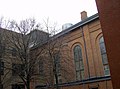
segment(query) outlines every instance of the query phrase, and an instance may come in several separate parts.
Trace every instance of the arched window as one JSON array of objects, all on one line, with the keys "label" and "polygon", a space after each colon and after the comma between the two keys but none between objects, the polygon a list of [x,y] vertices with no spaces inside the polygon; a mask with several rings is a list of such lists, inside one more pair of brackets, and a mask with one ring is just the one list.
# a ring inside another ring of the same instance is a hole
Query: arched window
[{"label": "arched window", "polygon": [[106,51],[104,42],[104,38],[102,36],[99,41],[101,53],[103,66],[104,68],[104,75],[106,76],[110,75],[109,67],[108,62]]},{"label": "arched window", "polygon": [[76,74],[76,78],[77,80],[81,80],[84,79],[84,68],[82,55],[82,51],[80,46],[78,45],[76,45],[73,50],[74,52],[74,58],[75,64]]}]

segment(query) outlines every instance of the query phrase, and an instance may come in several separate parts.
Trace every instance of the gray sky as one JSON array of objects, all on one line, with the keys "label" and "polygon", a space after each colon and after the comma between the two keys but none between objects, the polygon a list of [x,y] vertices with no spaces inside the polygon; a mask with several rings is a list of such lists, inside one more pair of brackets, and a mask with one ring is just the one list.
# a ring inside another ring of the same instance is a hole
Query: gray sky
[{"label": "gray sky", "polygon": [[95,0],[0,0],[1,5],[0,6],[0,16],[2,16],[8,19],[13,19],[17,21],[19,21],[27,18],[34,17],[38,22],[42,22],[44,18],[45,19],[49,17],[51,21],[56,22],[60,25],[67,23],[71,23],[74,24],[80,21],[80,12],[84,10],[88,12],[88,16],[90,16],[96,13],[97,13],[96,5]]}]

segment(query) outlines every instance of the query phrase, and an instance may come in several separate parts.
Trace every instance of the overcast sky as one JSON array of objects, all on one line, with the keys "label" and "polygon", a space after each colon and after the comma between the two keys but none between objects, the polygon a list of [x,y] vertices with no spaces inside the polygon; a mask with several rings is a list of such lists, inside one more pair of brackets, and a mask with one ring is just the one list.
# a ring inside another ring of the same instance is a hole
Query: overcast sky
[{"label": "overcast sky", "polygon": [[84,10],[88,12],[88,16],[90,16],[96,13],[97,13],[96,5],[95,0],[0,0],[0,16],[2,16],[8,19],[13,19],[17,21],[19,21],[27,18],[34,17],[38,22],[42,22],[42,20],[47,18],[49,17],[53,22],[57,22],[60,25],[67,23],[71,23],[74,24],[80,21],[80,12]]}]

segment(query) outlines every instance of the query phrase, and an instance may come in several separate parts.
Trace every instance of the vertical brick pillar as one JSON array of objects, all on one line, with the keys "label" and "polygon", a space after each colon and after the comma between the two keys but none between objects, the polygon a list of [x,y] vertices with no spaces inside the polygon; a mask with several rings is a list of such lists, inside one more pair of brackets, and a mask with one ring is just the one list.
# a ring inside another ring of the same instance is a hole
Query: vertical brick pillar
[{"label": "vertical brick pillar", "polygon": [[110,69],[111,75],[113,86],[114,89],[120,89],[120,0],[96,0],[98,10],[101,24],[102,28],[105,41],[106,47],[108,58]]},{"label": "vertical brick pillar", "polygon": [[85,42],[84,47],[86,43],[86,53],[88,58],[87,60],[86,58],[86,63],[88,59],[88,64],[87,66],[89,67],[88,73],[89,71],[88,75],[89,73],[88,77],[89,76],[88,78],[91,78],[96,76],[95,71],[94,60],[93,56],[93,52],[92,47],[90,34],[88,25],[85,25],[83,28],[83,30]]}]

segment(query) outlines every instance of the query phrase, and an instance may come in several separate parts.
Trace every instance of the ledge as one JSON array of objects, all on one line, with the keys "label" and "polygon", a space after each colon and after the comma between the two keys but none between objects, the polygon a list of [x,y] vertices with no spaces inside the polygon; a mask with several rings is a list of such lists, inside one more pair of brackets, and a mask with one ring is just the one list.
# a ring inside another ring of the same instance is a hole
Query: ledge
[{"label": "ledge", "polygon": [[85,84],[98,82],[111,80],[111,77],[109,76],[106,76],[102,77],[95,77],[88,79],[83,79],[85,80],[71,82],[59,84],[59,86],[67,86],[76,85],[80,85]]},{"label": "ledge", "polygon": [[[106,76],[102,77],[95,77],[87,79],[82,80],[80,81],[76,81],[64,83],[59,84],[58,86],[62,87],[63,86],[67,86],[80,85],[85,84],[98,82],[111,80],[111,77],[109,76]],[[47,86],[45,85],[38,85],[38,87],[37,85],[35,89],[44,88]],[[49,85],[48,87],[50,87]]]}]

